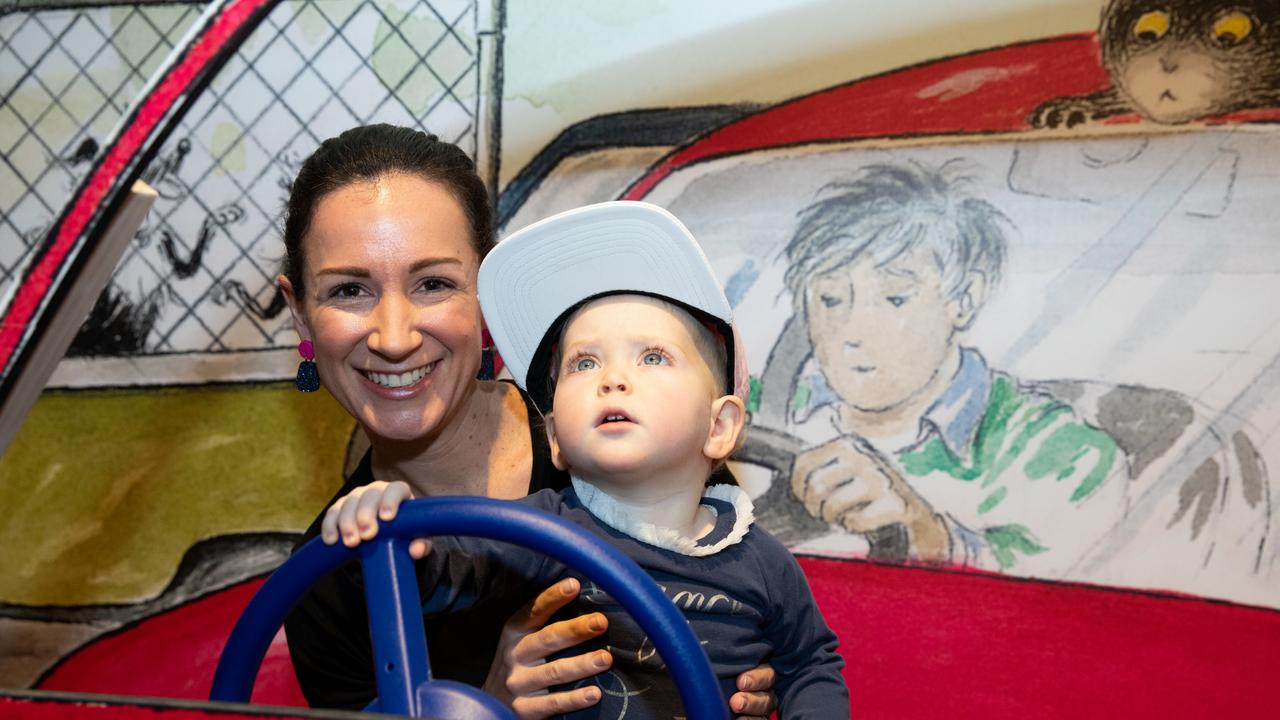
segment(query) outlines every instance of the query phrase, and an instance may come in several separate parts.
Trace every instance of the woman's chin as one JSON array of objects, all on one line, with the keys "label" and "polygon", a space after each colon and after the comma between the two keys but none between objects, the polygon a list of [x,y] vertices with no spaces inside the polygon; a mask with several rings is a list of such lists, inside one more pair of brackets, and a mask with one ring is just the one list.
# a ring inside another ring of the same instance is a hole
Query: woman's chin
[{"label": "woman's chin", "polygon": [[397,418],[394,413],[379,412],[370,407],[361,416],[363,429],[374,444],[391,443],[397,444],[419,442],[423,441],[432,434],[438,422],[434,422],[429,418],[424,417],[423,413],[407,413]]}]

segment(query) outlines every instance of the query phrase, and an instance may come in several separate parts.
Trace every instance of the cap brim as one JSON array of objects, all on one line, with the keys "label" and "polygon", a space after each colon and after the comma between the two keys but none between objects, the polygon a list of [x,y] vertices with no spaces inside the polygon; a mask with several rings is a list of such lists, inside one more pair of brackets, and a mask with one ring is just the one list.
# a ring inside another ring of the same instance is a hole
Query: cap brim
[{"label": "cap brim", "polygon": [[[530,390],[528,373],[545,334],[567,310],[590,298],[606,294],[633,292],[666,297],[732,326],[732,312],[721,287],[699,245],[682,223],[665,209],[643,202],[616,201],[577,208],[540,221],[509,235],[491,251],[479,270],[479,297],[488,328],[512,376],[520,386]],[[730,346],[730,351],[739,365],[743,357]],[[735,386],[746,379],[734,372]]]}]

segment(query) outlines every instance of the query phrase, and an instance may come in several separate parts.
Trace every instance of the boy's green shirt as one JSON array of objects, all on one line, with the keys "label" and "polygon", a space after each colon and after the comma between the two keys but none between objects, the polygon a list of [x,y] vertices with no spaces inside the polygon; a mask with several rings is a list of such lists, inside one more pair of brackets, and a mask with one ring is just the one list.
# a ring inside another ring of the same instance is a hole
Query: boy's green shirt
[{"label": "boy's green shirt", "polygon": [[[1051,559],[1055,548],[1073,555],[1079,548],[1069,528],[1080,516],[1065,517],[1063,511],[1077,508],[1100,493],[1107,479],[1123,467],[1123,457],[1111,435],[1081,420],[1070,405],[1038,389],[1021,385],[1007,374],[991,370],[977,350],[962,349],[962,369],[937,405],[921,417],[922,437],[910,446],[883,453],[921,497],[946,518],[955,544],[964,546],[958,556],[1001,570],[1029,570],[1028,565],[1061,566],[1065,558]],[[815,382],[798,382],[792,409],[801,411],[838,400],[818,377]],[[1101,501],[1097,512],[1085,512],[1106,526],[1114,522],[1120,504]],[[937,406],[949,403],[953,406],[940,410]]]},{"label": "boy's green shirt", "polygon": [[[1070,406],[1042,394],[1021,392],[1011,377],[994,372],[987,408],[972,441],[968,460],[957,455],[936,434],[921,445],[896,455],[898,464],[910,478],[922,478],[939,473],[959,481],[974,484],[986,491],[975,509],[978,516],[988,515],[1012,496],[1016,497],[1025,483],[1061,483],[1069,490],[1068,503],[1077,504],[1090,496],[1113,470],[1118,452],[1114,440],[1102,431],[1077,420]],[[1047,550],[1032,529],[1019,522],[982,527],[981,532],[1002,570],[1016,565],[1020,556],[1039,554]]]}]

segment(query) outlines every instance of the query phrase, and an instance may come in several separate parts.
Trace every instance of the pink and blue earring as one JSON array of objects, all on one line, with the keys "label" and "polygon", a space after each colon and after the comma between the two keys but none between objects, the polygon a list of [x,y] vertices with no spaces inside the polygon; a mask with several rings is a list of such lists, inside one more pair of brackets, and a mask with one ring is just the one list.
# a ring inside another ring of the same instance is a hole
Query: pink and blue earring
[{"label": "pink and blue earring", "polygon": [[309,340],[303,340],[298,347],[298,351],[302,359],[299,364],[295,381],[295,387],[302,392],[313,392],[319,389],[320,381],[316,365],[314,361],[315,355],[313,343]]},{"label": "pink and blue earring", "polygon": [[477,379],[486,381],[495,379],[498,372],[501,368],[501,360],[497,356],[495,345],[487,329],[483,329],[481,344],[481,363]]}]

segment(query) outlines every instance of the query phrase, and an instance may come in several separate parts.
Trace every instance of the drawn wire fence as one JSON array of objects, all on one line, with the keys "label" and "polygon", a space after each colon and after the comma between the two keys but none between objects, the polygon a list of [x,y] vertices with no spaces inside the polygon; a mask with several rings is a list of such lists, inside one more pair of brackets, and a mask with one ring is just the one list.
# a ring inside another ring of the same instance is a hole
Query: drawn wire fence
[{"label": "drawn wire fence", "polygon": [[[287,345],[291,339],[273,284],[282,252],[277,225],[289,180],[319,141],[357,124],[388,122],[427,130],[478,153],[482,81],[477,0],[297,0],[281,4],[254,33],[199,99],[143,175],[161,197],[117,267],[110,284],[73,347],[72,354],[125,355],[256,350]],[[0,18],[0,294],[2,298],[109,131],[152,72],[199,14],[202,2],[15,12]]]}]

